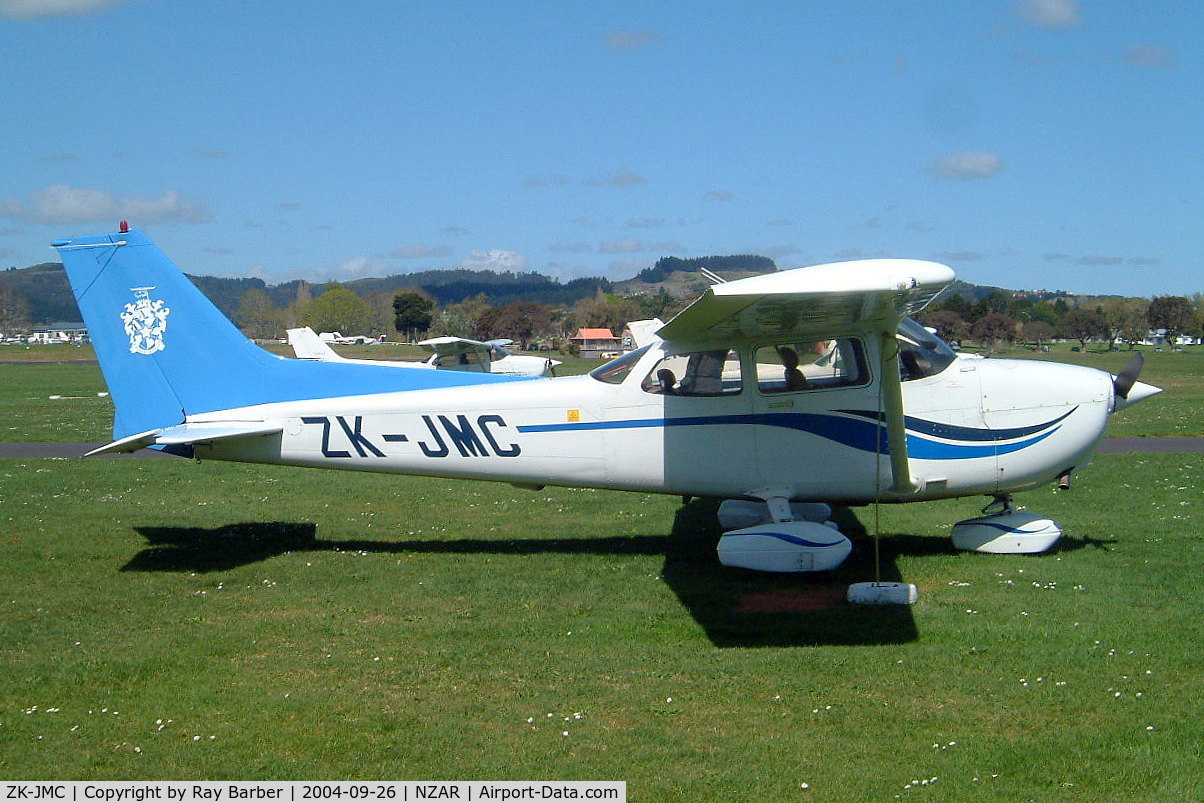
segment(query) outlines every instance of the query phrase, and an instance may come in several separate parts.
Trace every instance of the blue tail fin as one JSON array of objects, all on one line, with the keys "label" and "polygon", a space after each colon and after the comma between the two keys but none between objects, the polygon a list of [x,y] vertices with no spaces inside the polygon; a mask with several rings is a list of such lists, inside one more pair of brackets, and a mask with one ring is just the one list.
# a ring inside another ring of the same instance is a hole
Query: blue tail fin
[{"label": "blue tail fin", "polygon": [[285,359],[264,351],[244,336],[143,233],[134,231],[55,241],[54,246],[59,251],[116,408],[113,432],[115,440],[181,423],[186,416],[265,403],[503,381],[511,377],[426,370],[408,370],[350,363],[318,363]]}]

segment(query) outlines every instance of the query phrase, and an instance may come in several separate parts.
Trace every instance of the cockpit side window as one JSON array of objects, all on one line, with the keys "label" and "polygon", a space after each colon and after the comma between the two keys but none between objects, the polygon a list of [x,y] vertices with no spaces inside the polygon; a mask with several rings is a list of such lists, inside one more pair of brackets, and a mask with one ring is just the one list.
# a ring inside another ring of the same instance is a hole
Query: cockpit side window
[{"label": "cockpit side window", "polygon": [[659,361],[645,377],[640,386],[645,392],[664,395],[697,397],[735,395],[742,391],[742,378],[739,358],[736,352],[722,349],[667,356]]},{"label": "cockpit side window", "polygon": [[899,326],[897,340],[900,350],[899,356],[900,372],[903,381],[909,381],[939,374],[957,359],[957,355],[948,344],[914,320],[906,317]]},{"label": "cockpit side window", "polygon": [[434,358],[433,363],[437,368],[469,371],[485,371],[486,369],[481,353],[471,351],[452,354],[440,355]]}]

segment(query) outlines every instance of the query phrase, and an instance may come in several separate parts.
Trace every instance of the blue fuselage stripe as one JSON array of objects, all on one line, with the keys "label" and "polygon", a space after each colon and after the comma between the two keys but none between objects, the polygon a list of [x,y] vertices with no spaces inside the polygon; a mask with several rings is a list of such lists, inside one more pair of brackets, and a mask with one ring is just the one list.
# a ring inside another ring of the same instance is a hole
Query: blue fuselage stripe
[{"label": "blue fuselage stripe", "polygon": [[[712,416],[695,416],[529,425],[519,425],[518,431],[524,433],[578,432],[607,430],[732,425],[752,425],[776,427],[809,433],[864,452],[889,454],[884,430],[876,421],[878,413],[870,413],[872,420],[865,420],[866,413],[843,410],[859,418],[822,414],[790,413],[733,414]],[[1015,452],[1044,440],[1059,429],[1058,425],[1069,413],[1039,425],[1001,430],[981,429],[940,424],[910,417],[906,419],[908,452],[910,457],[930,460],[983,458]],[[927,435],[949,439],[954,437],[945,432],[957,432],[956,439],[971,442],[959,443],[933,439]],[[1018,442],[1014,438],[1039,432]]]}]

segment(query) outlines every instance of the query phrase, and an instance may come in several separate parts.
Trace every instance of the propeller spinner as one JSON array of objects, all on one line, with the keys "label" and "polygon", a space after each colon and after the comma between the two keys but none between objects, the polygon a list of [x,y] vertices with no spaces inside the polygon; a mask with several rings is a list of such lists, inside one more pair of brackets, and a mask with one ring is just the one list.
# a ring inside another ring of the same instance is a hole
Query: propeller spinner
[{"label": "propeller spinner", "polygon": [[1144,365],[1144,357],[1142,353],[1136,352],[1120,373],[1114,376],[1113,381],[1115,404],[1115,409],[1118,410],[1162,392],[1161,388],[1138,381],[1138,377]]}]

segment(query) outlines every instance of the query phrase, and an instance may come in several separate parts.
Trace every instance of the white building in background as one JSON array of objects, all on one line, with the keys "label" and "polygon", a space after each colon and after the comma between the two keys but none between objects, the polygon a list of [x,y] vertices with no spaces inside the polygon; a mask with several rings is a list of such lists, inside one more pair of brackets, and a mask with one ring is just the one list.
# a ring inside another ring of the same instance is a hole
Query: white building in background
[{"label": "white building in background", "polygon": [[[1165,329],[1154,329],[1149,331],[1146,337],[1141,343],[1144,345],[1164,347],[1168,345]],[[1180,347],[1198,345],[1202,345],[1202,337],[1180,334],[1176,340],[1175,347]]]},{"label": "white building in background", "polygon": [[33,328],[32,333],[26,341],[30,344],[84,344],[90,342],[87,329],[83,322],[56,322],[46,326],[38,326]]}]

